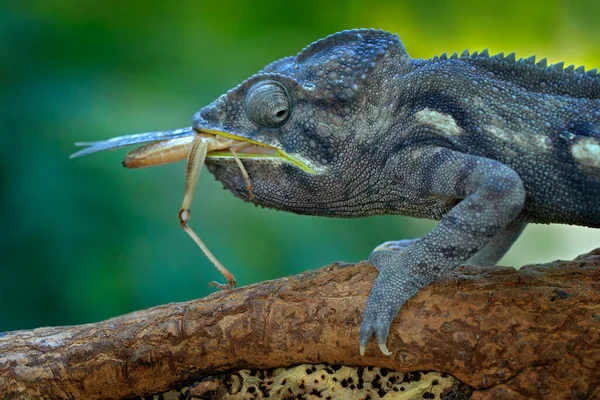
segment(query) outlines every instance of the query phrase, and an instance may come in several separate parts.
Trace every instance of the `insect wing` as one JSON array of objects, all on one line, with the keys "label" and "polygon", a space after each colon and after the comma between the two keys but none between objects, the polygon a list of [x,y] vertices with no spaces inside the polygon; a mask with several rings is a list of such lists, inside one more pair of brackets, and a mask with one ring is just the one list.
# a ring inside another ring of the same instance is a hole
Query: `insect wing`
[{"label": "insect wing", "polygon": [[169,131],[161,131],[127,135],[112,138],[104,141],[90,142],[78,142],[74,144],[77,146],[84,146],[85,148],[71,155],[70,158],[78,157],[94,153],[101,151],[114,149],[131,145],[153,142],[168,139],[193,135],[194,131],[192,127],[183,128]]}]

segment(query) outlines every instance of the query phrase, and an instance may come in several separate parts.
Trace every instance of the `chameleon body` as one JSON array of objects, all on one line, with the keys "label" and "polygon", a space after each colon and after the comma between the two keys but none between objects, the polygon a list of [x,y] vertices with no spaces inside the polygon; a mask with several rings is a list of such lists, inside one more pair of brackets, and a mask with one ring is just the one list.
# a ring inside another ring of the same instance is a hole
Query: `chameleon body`
[{"label": "chameleon body", "polygon": [[206,155],[206,167],[236,196],[260,205],[296,213],[335,217],[360,217],[378,214],[398,214],[441,221],[431,232],[418,239],[383,243],[368,258],[380,270],[366,304],[360,335],[361,354],[373,335],[384,354],[389,354],[386,344],[390,324],[404,303],[420,289],[465,262],[492,266],[503,256],[528,223],[561,223],[600,228],[600,75],[560,63],[548,67],[545,58],[536,63],[534,57],[516,60],[514,54],[489,56],[487,51],[439,56],[429,60],[411,59],[398,36],[382,31],[361,29],[339,32],[309,45],[296,55],[275,61],[195,114],[192,129],[128,136],[93,145],[76,156],[117,146],[207,132],[260,145],[282,157],[250,157],[242,160],[254,194],[233,158]]},{"label": "chameleon body", "polygon": [[[389,242],[377,247],[369,258],[380,272],[367,302],[360,335],[361,353],[373,334],[385,354],[389,326],[403,304],[423,287],[465,262],[494,265],[515,241],[527,223],[561,223],[600,228],[600,77],[593,71],[556,64],[548,67],[544,58],[536,64],[534,58],[516,60],[514,54],[489,56],[487,52],[437,57],[427,61],[410,58],[398,36],[375,30],[354,30],[337,33],[311,44],[295,56],[274,62],[194,115],[193,126],[227,132],[279,148],[310,165],[316,172],[311,174],[289,163],[254,160],[243,161],[252,182],[256,204],[296,213],[341,217],[360,217],[377,214],[396,214],[441,220],[429,234],[411,241]],[[234,195],[249,201],[245,183],[232,160],[207,159],[207,167]],[[284,91],[288,101],[272,102],[266,89],[263,98],[254,94],[261,86]],[[263,102],[264,115],[286,114],[281,123],[263,123],[253,111]]]},{"label": "chameleon body", "polygon": [[[375,30],[351,30],[333,34],[306,47],[298,55],[277,60],[194,115],[193,126],[227,132],[279,148],[313,168],[312,174],[290,163],[265,160],[243,160],[252,182],[256,204],[296,213],[336,217],[360,217],[377,214],[396,214],[440,220],[434,230],[417,240],[384,243],[368,257],[380,273],[369,296],[360,333],[361,353],[373,335],[385,354],[389,326],[403,304],[420,289],[463,263],[496,264],[528,223],[561,223],[600,228],[600,78],[596,72],[557,64],[548,67],[544,59],[535,64],[535,57],[517,60],[513,54],[489,56],[486,51],[421,60],[410,58],[397,35]],[[244,200],[250,200],[244,181],[232,160],[207,159],[207,167],[225,187]],[[286,98],[276,98],[275,93],[283,93]]]}]

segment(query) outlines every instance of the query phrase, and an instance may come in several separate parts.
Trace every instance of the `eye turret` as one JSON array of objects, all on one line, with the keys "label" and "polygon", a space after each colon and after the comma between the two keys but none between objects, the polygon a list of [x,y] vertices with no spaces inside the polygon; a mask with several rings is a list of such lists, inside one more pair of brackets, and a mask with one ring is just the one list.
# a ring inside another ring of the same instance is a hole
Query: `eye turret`
[{"label": "eye turret", "polygon": [[290,115],[291,109],[291,103],[289,95],[284,86],[278,82],[271,80],[266,80],[258,83],[251,88],[246,95],[245,104],[245,111],[248,118],[259,126],[274,128],[282,125],[286,122]]}]

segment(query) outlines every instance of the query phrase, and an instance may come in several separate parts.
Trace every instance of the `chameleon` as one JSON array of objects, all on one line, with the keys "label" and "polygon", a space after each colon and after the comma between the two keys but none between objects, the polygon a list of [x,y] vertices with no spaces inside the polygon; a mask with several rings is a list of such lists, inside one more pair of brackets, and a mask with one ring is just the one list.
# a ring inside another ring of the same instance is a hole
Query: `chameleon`
[{"label": "chameleon", "polygon": [[[390,326],[402,306],[422,288],[464,264],[495,265],[508,250],[528,223],[558,223],[600,228],[600,77],[595,69],[554,64],[533,57],[517,59],[514,53],[490,55],[488,50],[439,55],[427,60],[410,58],[399,36],[381,30],[357,29],[334,33],[307,46],[296,55],[276,60],[193,115],[192,127],[179,130],[130,136],[125,139],[92,144],[79,155],[124,145],[206,134],[233,139],[260,149],[235,160],[227,150],[206,154],[205,166],[236,197],[267,207],[295,213],[331,217],[362,217],[381,214],[393,214],[440,220],[434,229],[419,239],[388,241],[376,247],[367,259],[379,270],[366,304],[358,342],[362,356],[373,335],[382,353],[391,355],[386,343]],[[244,165],[247,178],[238,169],[240,159]]]}]

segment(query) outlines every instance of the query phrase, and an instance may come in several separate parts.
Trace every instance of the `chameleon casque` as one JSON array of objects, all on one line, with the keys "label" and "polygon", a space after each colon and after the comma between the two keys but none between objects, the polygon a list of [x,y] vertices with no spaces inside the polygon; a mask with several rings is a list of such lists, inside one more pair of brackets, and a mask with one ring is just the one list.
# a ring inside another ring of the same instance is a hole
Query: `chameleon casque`
[{"label": "chameleon casque", "polygon": [[248,156],[242,159],[253,188],[251,192],[230,154],[207,153],[206,168],[237,197],[267,207],[298,213],[334,217],[361,217],[378,214],[395,214],[440,220],[439,224],[423,238],[383,243],[368,257],[380,272],[368,299],[360,332],[361,355],[373,334],[383,353],[390,354],[385,344],[390,324],[404,303],[423,287],[462,264],[494,265],[506,252],[528,223],[561,223],[600,228],[600,76],[583,68],[563,67],[563,62],[548,67],[545,59],[535,63],[535,57],[517,60],[513,54],[489,56],[487,50],[424,60],[410,58],[398,36],[383,31],[362,29],[339,32],[313,43],[297,54],[275,61],[195,114],[192,129],[127,136],[128,140],[112,140],[92,144],[76,156],[128,144],[148,142],[207,132],[244,141],[276,151],[279,156]]}]

